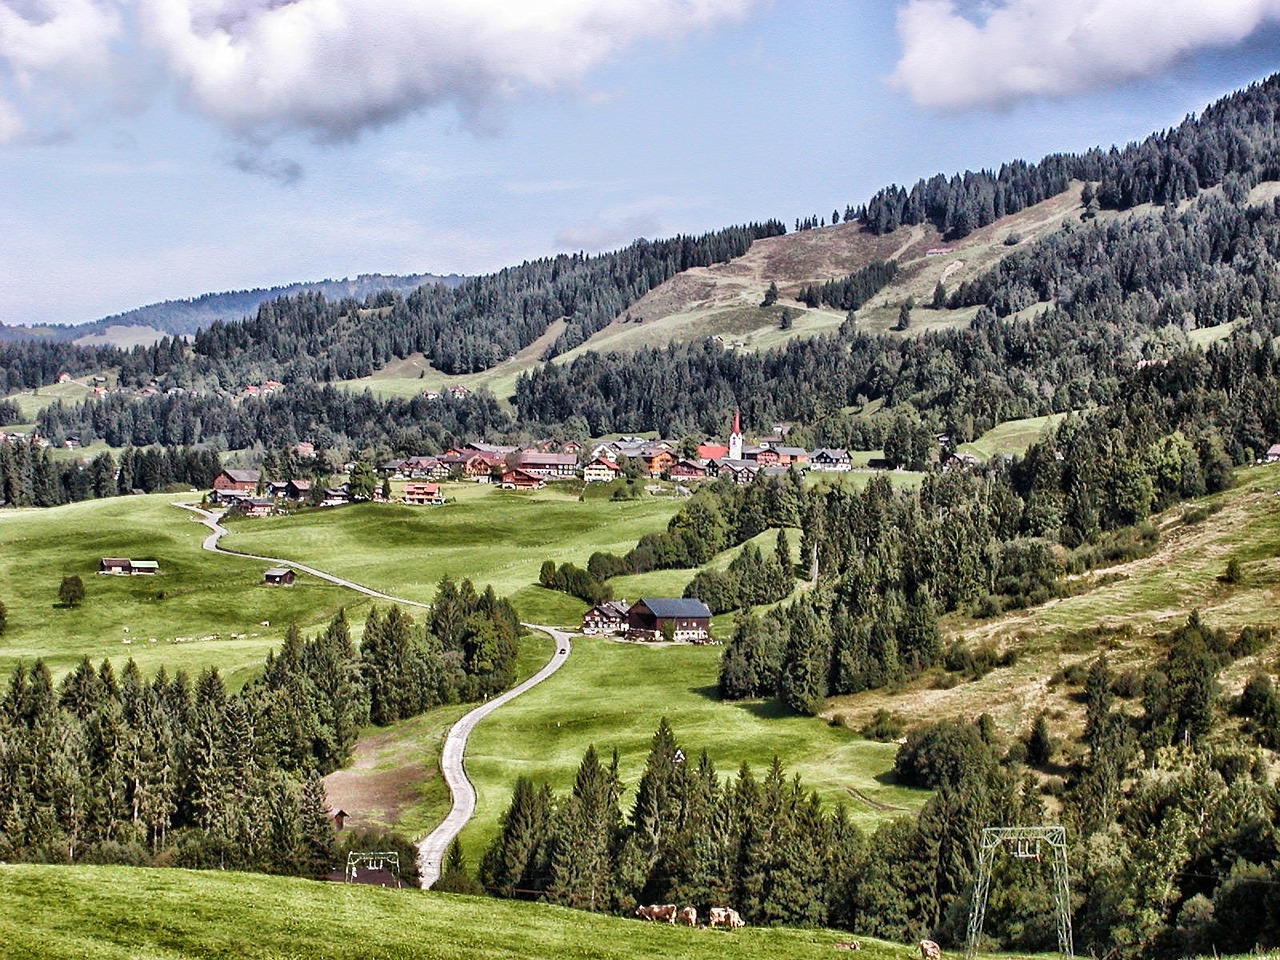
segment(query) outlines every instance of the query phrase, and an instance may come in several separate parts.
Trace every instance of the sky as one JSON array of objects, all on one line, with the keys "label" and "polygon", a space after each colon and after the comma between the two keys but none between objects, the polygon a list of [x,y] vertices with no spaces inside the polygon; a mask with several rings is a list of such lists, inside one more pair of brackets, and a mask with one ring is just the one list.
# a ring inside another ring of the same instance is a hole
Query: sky
[{"label": "sky", "polygon": [[1136,140],[1277,69],[1280,59],[1280,0],[0,0],[0,323],[80,323],[165,299],[369,273],[480,273],[563,251],[616,249],[637,238],[699,233],[750,220],[828,217],[893,182]]}]

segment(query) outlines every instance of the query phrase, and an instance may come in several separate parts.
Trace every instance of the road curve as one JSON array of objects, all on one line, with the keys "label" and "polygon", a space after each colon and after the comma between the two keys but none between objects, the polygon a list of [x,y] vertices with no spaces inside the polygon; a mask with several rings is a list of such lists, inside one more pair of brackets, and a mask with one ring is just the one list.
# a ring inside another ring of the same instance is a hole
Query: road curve
[{"label": "road curve", "polygon": [[479,721],[500,707],[551,676],[567,659],[571,649],[569,633],[548,626],[525,624],[525,626],[549,634],[555,642],[556,650],[550,659],[538,672],[510,690],[472,710],[456,722],[447,735],[441,757],[441,771],[452,795],[453,805],[445,820],[418,845],[418,865],[423,889],[430,888],[439,878],[445,853],[449,845],[471,819],[476,803],[475,791],[464,770],[463,761],[468,737]]},{"label": "road curve", "polygon": [[[418,845],[418,860],[422,889],[428,889],[439,879],[443,858],[449,845],[471,819],[475,809],[476,793],[464,770],[463,762],[467,739],[479,721],[500,707],[548,678],[566,661],[571,650],[570,634],[552,627],[524,623],[528,628],[545,632],[553,638],[556,648],[554,654],[538,672],[513,688],[475,708],[457,721],[447,735],[441,757],[441,770],[453,800],[452,808],[443,822]],[[278,565],[287,565],[321,579],[373,597],[416,607],[429,608],[429,604],[393,596],[293,561],[230,550],[220,545],[219,541],[228,531],[218,523],[218,517],[209,511],[186,503],[172,504],[192,512],[212,531],[202,543],[206,551],[228,554]]]},{"label": "road curve", "polygon": [[172,505],[188,510],[196,514],[202,524],[212,530],[203,542],[203,548],[208,551],[227,554],[256,560],[280,566],[288,566],[318,578],[353,590],[372,597],[410,606],[429,609],[430,604],[390,595],[291,560],[268,557],[228,549],[219,544],[220,538],[228,532],[218,521],[218,515],[191,504],[176,502]]}]

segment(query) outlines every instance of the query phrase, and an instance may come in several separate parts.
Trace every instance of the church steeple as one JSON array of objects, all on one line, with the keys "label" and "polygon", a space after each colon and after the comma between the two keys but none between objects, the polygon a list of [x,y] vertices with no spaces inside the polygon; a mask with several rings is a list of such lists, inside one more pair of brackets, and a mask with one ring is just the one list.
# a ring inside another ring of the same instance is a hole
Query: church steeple
[{"label": "church steeple", "polygon": [[743,449],[743,437],[740,424],[740,415],[739,411],[735,409],[732,428],[729,438],[728,446],[729,446],[728,458],[732,460],[741,460]]}]

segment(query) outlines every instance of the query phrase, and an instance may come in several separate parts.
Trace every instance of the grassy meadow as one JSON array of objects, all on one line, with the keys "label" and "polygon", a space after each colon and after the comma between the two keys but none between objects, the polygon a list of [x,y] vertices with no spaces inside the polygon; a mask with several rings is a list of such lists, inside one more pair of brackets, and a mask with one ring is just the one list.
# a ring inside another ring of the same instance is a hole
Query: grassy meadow
[{"label": "grassy meadow", "polygon": [[593,551],[606,550],[623,553],[644,534],[662,529],[681,504],[679,499],[651,497],[623,502],[579,499],[552,486],[537,492],[504,491],[487,485],[454,483],[444,487],[450,502],[438,507],[371,504],[237,523],[222,544],[232,549],[299,561],[391,594],[425,602],[430,601],[441,576],[472,579],[479,587],[491,583],[499,594],[510,597],[525,621],[576,626],[586,605],[577,599],[537,587],[539,568],[545,559],[584,565]]},{"label": "grassy meadow", "polygon": [[[8,960],[299,960],[306,957],[333,960],[509,960],[600,960],[655,960],[674,956],[694,960],[817,960],[831,957],[836,944],[849,941],[851,935],[832,930],[752,927],[736,931],[693,929],[531,903],[228,872],[202,872],[114,867],[11,866],[0,866],[0,937]],[[905,960],[912,948],[859,937],[866,960]]]},{"label": "grassy meadow", "polygon": [[957,447],[958,452],[970,453],[985,461],[1004,454],[1021,455],[1047,432],[1055,427],[1066,418],[1066,414],[1054,414],[1046,416],[1008,421],[998,425],[970,443],[961,444]]},{"label": "grassy meadow", "polygon": [[[576,638],[570,659],[555,675],[480,723],[469,740],[466,769],[478,793],[476,817],[461,836],[471,858],[477,859],[496,833],[516,776],[524,774],[564,792],[570,787],[583,753],[591,743],[607,758],[617,748],[624,784],[633,789],[641,774],[653,733],[662,717],[666,717],[691,761],[705,748],[722,778],[734,775],[743,761],[750,764],[758,779],[765,774],[774,754],[782,758],[789,774],[797,774],[829,803],[844,803],[856,820],[870,827],[888,815],[915,812],[930,794],[887,782],[897,745],[865,741],[848,729],[793,715],[775,701],[720,702],[717,693],[720,646],[634,644],[599,638]],[[892,811],[878,810],[853,795],[851,787]],[[631,789],[623,797],[624,809],[632,800]]]},{"label": "grassy meadow", "polygon": [[[170,495],[159,494],[84,502],[51,509],[0,510],[0,598],[8,608],[8,628],[0,640],[0,669],[6,674],[18,662],[44,658],[56,675],[67,670],[84,656],[124,660],[133,656],[145,673],[182,667],[193,673],[216,664],[234,687],[249,677],[271,647],[279,642],[289,621],[310,625],[325,621],[341,606],[359,606],[359,595],[301,574],[293,588],[274,588],[260,585],[265,563],[204,552],[200,544],[208,531],[187,512],[172,506]],[[161,572],[155,576],[109,576],[95,573],[102,556],[159,560]],[[80,575],[87,597],[78,608],[58,607],[58,589],[63,575]]]}]

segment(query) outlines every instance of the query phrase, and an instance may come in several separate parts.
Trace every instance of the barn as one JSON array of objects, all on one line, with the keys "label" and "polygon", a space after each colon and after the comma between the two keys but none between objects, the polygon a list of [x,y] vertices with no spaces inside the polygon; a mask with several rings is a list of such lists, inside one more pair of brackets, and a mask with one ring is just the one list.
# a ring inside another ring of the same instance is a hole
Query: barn
[{"label": "barn", "polygon": [[643,598],[629,608],[627,616],[627,638],[634,640],[654,641],[668,639],[680,642],[707,643],[710,639],[709,622],[711,615],[709,608],[699,599],[689,598]]}]

